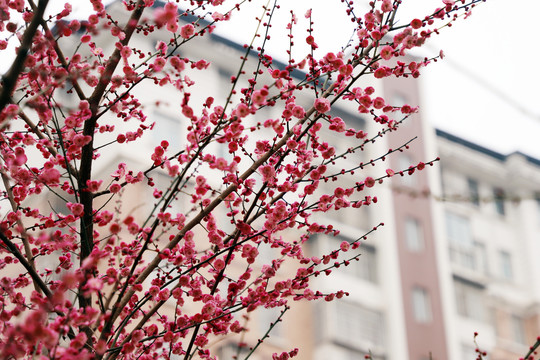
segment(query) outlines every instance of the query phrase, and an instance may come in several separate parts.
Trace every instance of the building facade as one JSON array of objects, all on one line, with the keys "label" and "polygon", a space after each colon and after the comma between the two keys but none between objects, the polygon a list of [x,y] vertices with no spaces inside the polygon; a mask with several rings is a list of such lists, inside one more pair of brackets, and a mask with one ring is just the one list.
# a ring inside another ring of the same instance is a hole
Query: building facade
[{"label": "building facade", "polygon": [[[331,302],[295,302],[251,359],[268,359],[274,353],[299,347],[298,360],[344,360],[363,359],[367,355],[376,360],[472,360],[476,358],[474,334],[478,333],[478,346],[487,351],[491,360],[516,359],[524,355],[540,331],[540,263],[535,259],[540,252],[540,242],[537,238],[540,228],[540,161],[520,154],[502,155],[441,131],[432,129],[420,111],[405,120],[398,131],[382,138],[357,157],[368,159],[412,140],[408,150],[394,154],[383,164],[367,170],[367,174],[381,175],[386,167],[405,172],[403,176],[397,175],[373,190],[379,201],[376,206],[324,214],[324,219],[342,230],[338,238],[320,235],[308,244],[306,251],[318,256],[336,248],[342,240],[356,240],[381,222],[385,224],[361,243],[359,260],[332,272],[331,276],[318,278],[313,286],[323,292],[346,290],[350,296]],[[192,59],[212,59],[212,65],[207,71],[189,74],[193,78],[224,95],[215,102],[223,102],[230,88],[230,79],[236,72],[237,60],[246,53],[244,47],[218,35],[206,36],[207,46],[185,47],[183,55]],[[159,92],[142,96],[156,124],[154,139],[147,139],[149,148],[155,139],[167,139],[171,144],[182,139],[183,126],[176,113],[180,99],[170,98],[165,87]],[[238,349],[236,337],[215,344],[220,359],[242,358],[280,316],[280,309],[256,311],[245,323],[250,330],[242,341],[246,345]],[[392,105],[421,104],[419,82],[413,79],[387,79],[371,83]],[[358,116],[355,106],[337,105],[333,112],[355,128],[363,128],[369,133],[379,131],[378,126]],[[442,159],[433,166],[408,176],[408,167],[437,158]],[[110,154],[112,163],[118,155],[135,162],[148,151],[141,147],[140,153]],[[160,39],[157,32],[138,47],[151,50]],[[205,99],[206,94],[193,91],[192,98]],[[152,199],[149,193],[141,202],[151,203]],[[274,254],[267,248],[266,256],[269,261]],[[270,109],[264,116],[279,116]],[[109,168],[105,159],[101,169]]]},{"label": "building facade", "polygon": [[453,345],[459,359],[473,352],[475,345],[471,343],[471,333],[479,332],[479,344],[490,352],[490,359],[498,360],[523,357],[540,333],[538,319],[540,298],[538,287],[539,265],[537,260],[540,208],[538,194],[540,187],[540,161],[520,153],[502,155],[439,130],[436,133],[438,149],[441,157],[441,179],[442,189],[437,222],[443,225],[440,243],[446,252],[450,270],[446,279],[451,295],[448,300],[451,314],[447,327],[454,332]]},{"label": "building facade", "polygon": [[[396,148],[413,139],[408,150],[394,154],[382,164],[366,170],[366,174],[381,176],[386,167],[405,172],[373,188],[379,202],[374,206],[326,214],[324,219],[341,230],[339,237],[318,236],[310,240],[305,250],[315,256],[326,253],[338,247],[341,241],[361,238],[380,222],[385,223],[362,242],[359,259],[332,272],[332,276],[317,278],[313,286],[322,292],[345,290],[350,296],[328,303],[323,301],[294,303],[252,359],[269,359],[273,353],[300,347],[299,360],[345,360],[362,359],[367,355],[376,360],[471,360],[476,359],[474,333],[478,333],[478,345],[487,351],[491,360],[516,359],[522,356],[540,333],[540,239],[540,161],[518,153],[505,156],[431,127],[419,112],[405,120],[398,131],[383,137],[351,161],[366,160]],[[110,173],[119,159],[135,166],[140,159],[148,158],[155,140],[164,139],[180,148],[185,128],[178,116],[180,99],[171,97],[165,86],[147,94],[142,85],[136,94],[155,123],[153,138],[146,139],[147,147],[142,146],[132,153],[105,153],[97,164],[95,172]],[[192,78],[223,95],[215,101],[225,103],[237,61],[246,52],[243,47],[215,34],[205,37],[206,46],[186,47],[183,56],[193,59],[213,59],[208,71],[189,73]],[[215,344],[216,352],[224,359],[241,358],[280,316],[280,309],[258,311],[246,318],[246,325],[250,330],[244,338],[230,338]],[[392,105],[421,104],[417,80],[384,79],[373,84]],[[354,106],[346,104],[333,110],[351,126],[371,132],[378,131],[376,125],[358,115]],[[126,206],[142,212],[153,202],[152,194],[136,194]],[[437,158],[442,159],[433,166],[408,176],[409,166]],[[135,47],[152,52],[159,39],[159,33],[154,33]],[[202,103],[208,94],[193,90],[192,97]],[[104,37],[98,45],[104,49],[114,47]],[[164,174],[154,179],[157,184],[166,183],[168,177]],[[272,249],[267,249],[260,258],[272,260]],[[265,116],[277,116],[270,108]],[[238,341],[246,344],[238,349]]]}]

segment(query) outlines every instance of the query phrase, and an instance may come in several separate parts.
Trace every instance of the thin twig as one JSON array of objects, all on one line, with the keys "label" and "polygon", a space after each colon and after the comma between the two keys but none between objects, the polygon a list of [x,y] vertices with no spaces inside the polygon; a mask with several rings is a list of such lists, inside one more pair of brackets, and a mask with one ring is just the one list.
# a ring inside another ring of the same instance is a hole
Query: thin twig
[{"label": "thin twig", "polygon": [[39,0],[38,6],[34,13],[31,21],[23,35],[22,40],[15,59],[12,64],[12,65],[2,80],[3,83],[0,94],[0,113],[10,103],[11,95],[14,89],[18,79],[24,67],[25,60],[29,53],[32,45],[32,41],[39,25],[42,21],[45,10],[49,0]]}]

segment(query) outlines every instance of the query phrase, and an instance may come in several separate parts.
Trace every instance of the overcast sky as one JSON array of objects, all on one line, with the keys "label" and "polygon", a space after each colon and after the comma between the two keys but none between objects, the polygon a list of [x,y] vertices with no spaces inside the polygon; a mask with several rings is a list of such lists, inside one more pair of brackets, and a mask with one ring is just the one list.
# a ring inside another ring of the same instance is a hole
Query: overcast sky
[{"label": "overcast sky", "polygon": [[540,52],[538,37],[537,16],[540,11],[540,0],[530,0],[508,1],[502,0],[489,0],[477,7],[470,18],[461,22],[435,40],[438,46],[444,49],[448,57],[442,62],[435,64],[422,75],[424,95],[423,106],[429,119],[435,126],[503,153],[508,153],[518,150],[540,159],[540,73],[538,66]]},{"label": "overcast sky", "polygon": [[[423,95],[421,106],[424,116],[434,126],[502,153],[520,151],[540,159],[540,101],[538,60],[540,56],[540,48],[538,39],[537,16],[540,12],[540,0],[488,0],[476,7],[468,19],[460,21],[429,42],[423,54],[436,54],[442,48],[446,56],[445,60],[429,66],[420,78]],[[281,0],[282,8],[275,13],[271,51],[283,48],[283,32],[279,35],[289,17],[289,8],[295,8],[299,21],[296,33],[297,43],[301,43],[305,37],[306,20],[303,16],[307,8],[313,8],[315,34],[320,48],[319,55],[334,49],[351,35],[351,25],[343,15],[343,3],[338,0]],[[234,21],[241,26],[218,28],[221,34],[241,42],[249,42],[249,29],[254,29],[254,16],[267,1],[255,0],[247,6],[251,9],[241,20],[236,15]],[[420,17],[441,4],[443,0],[404,0],[399,17],[404,24],[416,17]],[[356,0],[357,5],[365,4],[368,0]],[[71,3],[77,7],[84,1]],[[358,8],[357,14],[364,13]],[[302,52],[299,46],[297,54]]]},{"label": "overcast sky", "polygon": [[[446,56],[444,60],[430,65],[422,74],[420,78],[423,95],[421,106],[425,118],[436,127],[504,154],[519,151],[540,159],[540,93],[538,86],[540,79],[538,64],[540,53],[536,15],[540,13],[540,0],[489,0],[476,6],[469,19],[461,19],[451,28],[447,28],[428,42],[422,54],[437,54],[442,48]],[[337,41],[348,38],[351,31],[351,24],[340,15],[344,5],[340,1],[318,0],[297,0],[284,2],[283,6],[297,9],[298,21],[297,42],[302,42],[306,35],[304,13],[306,8],[313,7],[314,29],[321,53],[335,49]],[[442,0],[404,0],[398,18],[405,23],[440,6]],[[239,31],[228,27],[223,33],[238,38],[248,31]],[[282,8],[277,14],[283,19],[288,19],[288,10]],[[252,18],[246,18],[244,24],[255,23]],[[271,31],[276,32],[278,27],[277,23]],[[259,8],[262,1],[252,7]],[[357,5],[367,1],[355,1]]]}]

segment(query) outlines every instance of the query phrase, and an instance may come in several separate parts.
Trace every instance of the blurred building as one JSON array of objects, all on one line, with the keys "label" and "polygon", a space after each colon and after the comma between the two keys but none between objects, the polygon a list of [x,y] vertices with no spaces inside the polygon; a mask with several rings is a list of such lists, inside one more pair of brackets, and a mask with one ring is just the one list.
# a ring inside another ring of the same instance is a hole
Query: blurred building
[{"label": "blurred building", "polygon": [[[540,251],[540,242],[537,238],[540,225],[540,161],[519,153],[503,155],[430,127],[421,112],[408,118],[397,132],[388,135],[358,156],[366,160],[412,140],[409,150],[391,155],[383,165],[367,171],[379,175],[385,166],[398,170],[440,157],[434,166],[402,177],[398,175],[373,190],[379,201],[376,206],[326,214],[324,218],[342,230],[338,238],[319,235],[305,249],[315,255],[329,252],[344,240],[356,240],[382,221],[386,224],[362,242],[360,259],[333,271],[331,276],[318,278],[313,287],[322,291],[347,290],[348,297],[328,303],[318,302],[292,304],[292,308],[266,340],[257,359],[265,359],[270,352],[300,347],[299,359],[331,359],[343,360],[362,359],[368,353],[373,359],[446,360],[476,359],[476,346],[488,352],[488,359],[499,360],[523,357],[540,332],[540,264],[536,259]],[[221,56],[213,61],[215,79],[208,80],[226,88],[233,70],[232,61],[245,53],[243,47],[217,35],[211,35],[209,49],[218,49]],[[422,104],[416,79],[387,79],[373,84],[391,104]],[[279,310],[266,310],[252,316],[250,329],[257,330],[245,338],[249,348],[278,316]],[[369,133],[377,128],[367,119],[360,118],[354,109],[346,104],[333,110],[351,126],[364,129]],[[221,350],[225,360],[237,351],[232,341]],[[199,47],[199,56],[207,57]]]},{"label": "blurred building", "polygon": [[523,357],[540,333],[540,323],[538,317],[540,313],[539,293],[540,265],[536,257],[539,253],[540,205],[540,161],[520,153],[503,155],[441,131],[436,131],[437,145],[442,160],[441,165],[442,201],[439,206],[436,222],[445,225],[440,227],[439,241],[449,263],[446,282],[452,296],[448,299],[449,315],[446,326],[453,331],[451,340],[458,360],[474,352],[474,346],[470,341],[473,331],[479,332],[479,344],[490,352],[490,359],[497,360]]},{"label": "blurred building", "polygon": [[[362,176],[383,174],[386,167],[407,172],[409,166],[441,157],[441,161],[412,175],[397,175],[373,189],[378,201],[377,205],[325,215],[324,219],[341,229],[340,237],[316,236],[306,250],[314,255],[328,253],[344,240],[357,240],[382,221],[384,225],[362,242],[360,259],[316,279],[313,288],[323,291],[347,290],[351,295],[328,303],[323,301],[294,303],[252,359],[269,359],[271,353],[300,347],[299,360],[345,360],[362,359],[368,354],[379,360],[471,360],[476,359],[474,333],[478,332],[478,346],[488,351],[490,360],[499,360],[522,357],[540,332],[540,162],[519,153],[505,156],[431,127],[419,112],[413,115],[400,126],[400,130],[383,137],[351,161],[366,161],[415,138],[406,151],[393,154],[380,166],[366,169]],[[111,172],[119,159],[133,165],[149,159],[157,140],[167,139],[176,149],[182,146],[184,126],[179,115],[180,98],[173,98],[166,87],[153,87],[151,94],[141,86],[133,92],[143,103],[147,115],[157,122],[152,137],[143,138],[142,146],[130,153],[105,152],[96,165],[95,172]],[[230,87],[230,79],[238,70],[238,60],[246,53],[244,47],[216,34],[208,34],[195,45],[182,47],[182,56],[195,60],[207,59],[213,62],[207,71],[188,73],[197,82],[203,82],[217,94],[216,103],[224,103]],[[246,354],[279,315],[281,309],[257,311],[246,324],[251,331],[242,339],[232,338],[215,344],[221,359],[230,359],[237,354]],[[373,84],[391,105],[421,104],[417,80],[388,78]],[[354,104],[345,104],[334,108],[334,115],[342,117],[348,125],[369,132],[378,130],[373,122],[358,116]],[[160,39],[158,32],[139,38],[134,46],[146,52],[152,52]],[[130,197],[135,212],[148,210],[154,200],[151,194]],[[107,52],[115,45],[106,34],[95,38],[96,44]],[[194,102],[202,104],[208,95],[201,87],[190,90]],[[160,185],[168,180],[166,174],[156,176],[155,182]],[[271,249],[261,250],[262,256],[272,259]],[[263,116],[280,116],[270,108]],[[216,146],[219,156],[227,156],[227,152]],[[246,346],[238,349],[240,339]],[[278,68],[286,65],[274,62]]]},{"label": "blurred building", "polygon": [[[421,111],[387,140],[388,148],[394,148],[418,135],[408,151],[390,158],[392,169],[404,169],[425,159],[442,158],[433,168],[417,172],[411,177],[394,177],[387,188],[377,188],[378,206],[370,209],[370,221],[383,220],[388,224],[362,244],[363,254],[354,271],[338,271],[330,278],[323,280],[329,287],[338,285],[350,291],[352,296],[321,308],[322,320],[327,322],[315,353],[315,359],[360,359],[360,354],[371,353],[374,359],[405,359],[416,360],[439,359],[477,359],[476,347],[488,352],[487,359],[498,360],[523,358],[540,333],[539,253],[540,207],[540,161],[520,153],[504,155],[439,130],[433,129],[421,117]],[[418,82],[389,79],[382,82],[386,99],[397,99],[410,104],[421,104],[418,94]],[[333,239],[324,239],[328,243],[339,244]]]}]

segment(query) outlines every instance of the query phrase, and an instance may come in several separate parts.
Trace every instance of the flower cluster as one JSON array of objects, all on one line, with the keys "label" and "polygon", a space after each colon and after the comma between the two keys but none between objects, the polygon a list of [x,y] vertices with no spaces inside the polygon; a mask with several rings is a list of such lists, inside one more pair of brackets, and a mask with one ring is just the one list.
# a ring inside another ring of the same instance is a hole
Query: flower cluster
[{"label": "flower cluster", "polygon": [[[314,254],[310,244],[318,234],[339,235],[339,225],[326,220],[332,213],[347,214],[377,203],[376,186],[395,175],[408,176],[434,162],[423,162],[406,169],[387,169],[383,162],[394,153],[406,149],[407,144],[365,160],[371,144],[382,140],[418,109],[408,104],[394,105],[379,95],[378,87],[386,77],[416,77],[432,59],[415,60],[406,56],[409,50],[420,45],[463,10],[468,11],[479,0],[444,1],[439,10],[401,25],[394,19],[401,1],[371,1],[368,13],[358,18],[349,3],[346,13],[356,25],[356,36],[345,50],[319,54],[312,11],[306,12],[309,52],[299,63],[292,58],[295,32],[301,22],[293,12],[287,28],[289,35],[288,64],[282,64],[265,53],[275,5],[256,18],[259,30],[252,43],[245,46],[229,84],[212,84],[212,76],[219,72],[210,59],[202,58],[202,49],[208,48],[216,22],[234,20],[244,3],[234,4],[225,12],[226,1],[123,1],[105,7],[101,0],[89,0],[93,10],[82,20],[66,20],[72,9],[68,4],[55,15],[43,17],[45,2],[15,1],[0,1],[0,29],[20,41],[17,60],[6,74],[0,92],[0,173],[4,185],[0,231],[0,358],[102,359],[215,358],[215,339],[227,337],[242,342],[250,326],[243,320],[262,307],[282,309],[272,328],[284,318],[292,301],[335,300],[348,295],[346,291],[321,292],[315,289],[313,280],[359,259],[362,249],[360,242],[379,226],[365,233],[359,229],[358,240],[341,242],[332,252]],[[298,348],[274,353],[272,359],[293,359],[299,352]],[[253,351],[264,344],[268,334],[249,344]],[[338,112],[341,105],[358,113],[350,117]],[[373,86],[360,85],[360,77],[373,77]],[[367,127],[351,120],[361,116],[370,121]],[[8,38],[0,40],[0,51],[8,50]],[[225,62],[234,61],[224,51]],[[24,25],[16,25],[16,13]]]}]

